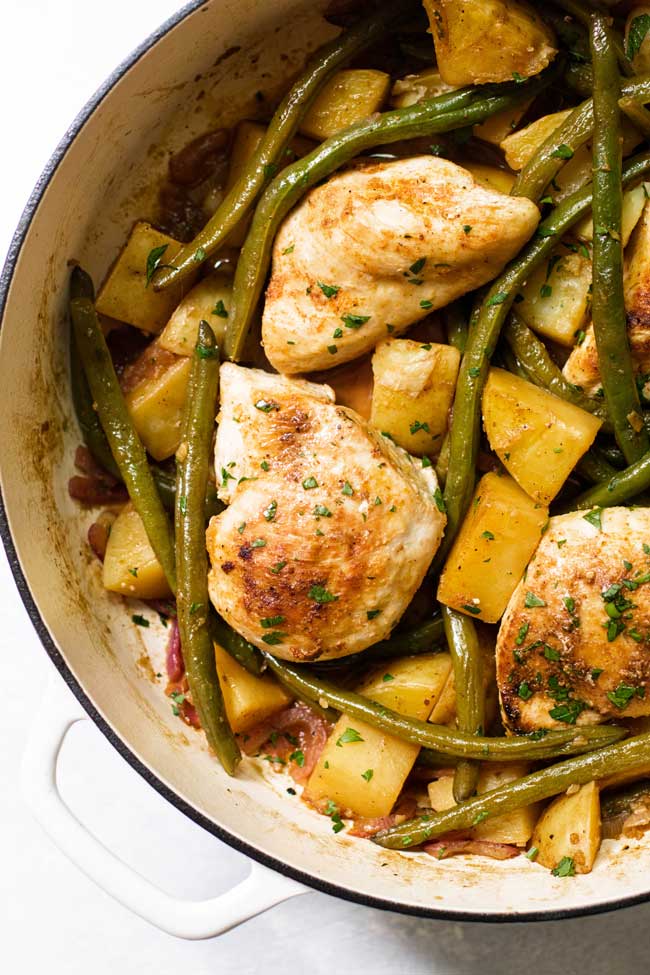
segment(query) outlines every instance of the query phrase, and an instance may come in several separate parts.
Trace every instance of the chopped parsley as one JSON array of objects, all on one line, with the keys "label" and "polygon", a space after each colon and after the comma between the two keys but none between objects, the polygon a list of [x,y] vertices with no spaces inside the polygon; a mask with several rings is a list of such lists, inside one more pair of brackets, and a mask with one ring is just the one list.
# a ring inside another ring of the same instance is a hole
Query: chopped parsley
[{"label": "chopped parsley", "polygon": [[258,548],[265,547],[267,543],[265,539],[261,538],[256,538],[252,543],[251,547],[254,548]]},{"label": "chopped parsley", "polygon": [[372,769],[367,769],[365,772],[361,773],[361,777],[367,782],[370,782],[374,774],[374,770]]},{"label": "chopped parsley", "polygon": [[591,511],[584,515],[583,519],[602,532],[602,514],[603,508],[597,507]]},{"label": "chopped parsley", "polygon": [[348,727],[336,741],[336,746],[341,747],[345,744],[352,743],[363,742],[364,740],[362,736],[353,728]]},{"label": "chopped parsley", "polygon": [[426,263],[426,257],[421,257],[412,264],[409,268],[409,270],[412,274],[417,275],[422,271]]},{"label": "chopped parsley", "polygon": [[265,460],[260,463],[260,467],[263,471],[267,472],[270,468],[270,467],[269,463]]},{"label": "chopped parsley", "polygon": [[530,624],[527,622],[520,626],[517,637],[515,639],[515,644],[520,647],[523,643],[529,630]]},{"label": "chopped parsley", "polygon": [[351,496],[354,494],[354,490],[349,482],[345,481],[343,486],[341,490],[341,493],[347,496]]},{"label": "chopped parsley", "polygon": [[433,306],[433,301],[432,301],[428,299],[424,299],[420,301],[420,307],[423,309],[431,309]]},{"label": "chopped parsley", "polygon": [[275,401],[269,400],[260,399],[254,404],[255,408],[265,413],[269,413],[275,410],[275,411],[279,410],[279,405]]},{"label": "chopped parsley", "polygon": [[439,487],[434,490],[433,499],[438,509],[442,514],[446,513],[446,505],[441,491]]},{"label": "chopped parsley", "polygon": [[575,867],[574,858],[567,856],[563,856],[555,868],[553,868],[551,872],[553,876],[562,878],[575,876]]},{"label": "chopped parsley", "polygon": [[472,230],[472,226],[470,225],[464,225],[463,227],[463,231],[466,235],[470,234]]},{"label": "chopped parsley", "polygon": [[139,614],[134,614],[131,618],[133,623],[139,626],[147,629],[150,625],[149,621],[146,618]]},{"label": "chopped parsley", "polygon": [[381,612],[381,609],[375,609],[371,610],[368,610],[366,615],[368,620],[372,620],[378,616]]},{"label": "chopped parsley", "polygon": [[420,431],[430,433],[430,429],[427,422],[420,422],[419,420],[415,420],[410,426],[410,433],[413,435]]},{"label": "chopped parsley", "polygon": [[263,514],[264,518],[269,522],[274,521],[277,511],[277,502],[273,499],[265,510],[264,508]]},{"label": "chopped parsley", "polygon": [[639,52],[642,45],[650,28],[650,15],[646,13],[634,18],[631,22],[628,31],[626,50],[626,56],[628,60],[632,61]]},{"label": "chopped parsley", "polygon": [[540,296],[543,298],[549,298],[552,294],[552,287],[546,283],[541,286],[540,292]]},{"label": "chopped parsley", "polygon": [[504,303],[507,299],[509,295],[505,292],[498,292],[487,299],[485,303],[487,307],[498,305]]},{"label": "chopped parsley", "polygon": [[320,584],[313,584],[308,591],[308,597],[321,605],[339,600],[339,596],[333,594]]},{"label": "chopped parsley", "polygon": [[572,158],[574,154],[573,150],[567,145],[563,143],[558,146],[551,154],[552,157],[567,160]]},{"label": "chopped parsley", "polygon": [[325,296],[325,297],[329,299],[336,296],[341,288],[335,285],[330,285],[320,281],[316,281],[318,286]]},{"label": "chopped parsley", "polygon": [[278,631],[274,631],[267,634],[262,635],[262,640],[268,645],[274,646],[282,643],[284,639],[287,635],[285,632]]},{"label": "chopped parsley", "polygon": [[619,684],[615,690],[607,693],[608,700],[619,710],[625,710],[634,696],[642,699],[645,697],[645,687],[635,687],[623,684]]},{"label": "chopped parsley", "polygon": [[391,681],[395,679],[393,675],[389,673],[385,673],[382,678],[382,682],[387,682]]},{"label": "chopped parsley", "polygon": [[494,540],[495,536],[494,535],[491,531],[487,530],[486,530],[482,533],[481,537],[486,539],[487,540]]},{"label": "chopped parsley", "polygon": [[524,604],[526,608],[539,608],[544,607],[547,605],[545,601],[529,590],[526,594]]},{"label": "chopped parsley", "polygon": [[296,763],[300,768],[304,767],[305,761],[305,757],[303,751],[298,749],[289,755],[290,760]]},{"label": "chopped parsley", "polygon": [[369,321],[371,316],[365,316],[353,314],[347,314],[341,317],[345,327],[356,330]]},{"label": "chopped parsley", "polygon": [[315,477],[311,476],[302,481],[302,485],[303,489],[308,490],[313,489],[318,487],[318,483]]},{"label": "chopped parsley", "polygon": [[528,682],[524,681],[519,684],[518,691],[518,696],[523,700],[528,700],[533,694]]},{"label": "chopped parsley", "polygon": [[224,304],[223,300],[220,299],[216,304],[214,308],[211,313],[219,317],[224,318],[228,318],[228,312]]},{"label": "chopped parsley", "polygon": [[463,604],[462,609],[468,612],[473,615],[480,615],[481,611],[480,607],[472,604]]},{"label": "chopped parsley", "polygon": [[146,280],[145,287],[148,287],[151,282],[156,271],[165,266],[160,264],[161,259],[167,250],[169,245],[168,244],[164,244],[152,249],[149,253],[146,260]]},{"label": "chopped parsley", "polygon": [[273,574],[277,574],[287,565],[287,561],[278,561],[270,570]]},{"label": "chopped parsley", "polygon": [[281,615],[276,615],[278,616],[274,616],[260,619],[260,625],[265,629],[271,629],[285,622],[285,617]]},{"label": "chopped parsley", "polygon": [[319,518],[323,517],[328,518],[332,517],[332,513],[325,505],[319,504],[314,506],[313,513],[314,517]]}]

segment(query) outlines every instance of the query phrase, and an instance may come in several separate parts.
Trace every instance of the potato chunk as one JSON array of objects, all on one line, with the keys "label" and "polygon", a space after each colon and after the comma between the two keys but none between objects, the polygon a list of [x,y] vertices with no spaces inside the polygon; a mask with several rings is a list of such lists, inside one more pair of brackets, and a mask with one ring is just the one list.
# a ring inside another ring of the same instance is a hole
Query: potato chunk
[{"label": "potato chunk", "polygon": [[307,112],[300,125],[300,133],[319,141],[326,139],[355,122],[367,117],[380,109],[388,93],[390,82],[390,76],[384,72],[371,69],[351,69],[337,72],[323,87]]},{"label": "potato chunk", "polygon": [[514,74],[525,77],[537,74],[547,66],[556,54],[554,35],[531,6],[514,0],[423,0],[431,25],[439,71],[448,84],[459,85],[511,81]]},{"label": "potato chunk", "polygon": [[176,354],[187,356],[192,354],[197,338],[199,323],[205,319],[210,325],[220,346],[223,342],[231,304],[232,278],[216,273],[208,276],[195,285],[175,309],[158,339],[160,347]]},{"label": "potato chunk", "polygon": [[439,601],[463,613],[492,624],[500,619],[539,541],[542,529],[548,518],[547,508],[534,502],[517,484],[512,478],[489,472],[480,480],[472,503],[453,545],[441,575],[437,596]]},{"label": "potato chunk", "polygon": [[[539,803],[534,803],[528,806],[497,816],[488,818],[472,828],[469,832],[470,838],[489,842],[507,844],[524,847],[532,835],[539,813]],[[482,763],[476,793],[480,795],[507,784],[528,774],[532,770],[527,763],[515,762],[511,763]],[[428,789],[429,798],[434,811],[442,811],[456,805],[453,795],[453,776],[446,776],[429,784]]]},{"label": "potato chunk", "polygon": [[226,712],[232,730],[236,733],[244,733],[256,724],[267,719],[290,703],[292,698],[271,675],[256,676],[248,672],[221,647],[216,642],[214,646],[217,672],[223,695]]},{"label": "potato chunk", "polygon": [[157,341],[149,346],[137,362],[130,368],[127,381],[123,386],[126,404],[135,427],[145,447],[154,459],[161,460],[171,456],[175,451],[180,441],[182,414],[186,396],[192,359],[185,356],[178,356],[160,348]]},{"label": "potato chunk", "polygon": [[451,346],[431,343],[421,343],[406,339],[389,339],[377,345],[372,361],[374,380],[371,419],[371,424],[381,431],[389,434],[395,442],[413,454],[438,456],[442,438],[447,429],[449,412],[453,400],[460,359],[460,352]]},{"label": "potato chunk", "polygon": [[[391,736],[361,721],[342,715],[336,725],[312,773],[305,791],[305,798],[312,802],[331,799],[340,809],[361,817],[381,817],[389,814],[418,755],[419,747]],[[444,687],[451,669],[451,659],[447,652],[393,660],[374,674],[358,688],[358,692],[400,713],[423,720],[427,719]]]},{"label": "potato chunk", "polygon": [[[641,216],[650,188],[650,183],[642,183],[623,192],[622,211],[621,242],[625,248]],[[593,237],[593,220],[590,212],[572,228],[572,234],[581,239],[591,241]]]},{"label": "potato chunk", "polygon": [[532,847],[539,849],[535,862],[554,870],[559,870],[558,876],[567,876],[574,872],[579,874],[590,873],[601,842],[601,821],[598,785],[592,781],[555,799],[544,812],[537,823],[532,838]]},{"label": "potato chunk", "polygon": [[155,599],[166,598],[172,595],[162,568],[151,547],[141,518],[129,502],[118,516],[112,526],[107,545],[103,566],[103,585],[107,590],[140,599]]},{"label": "potato chunk", "polygon": [[145,222],[137,222],[127,242],[99,292],[96,303],[98,313],[131,325],[151,333],[158,333],[163,327],[189,285],[187,281],[156,292],[151,284],[147,284],[148,261],[154,261],[156,249],[165,248],[164,252],[158,254],[159,264],[173,264],[173,258],[182,244]]},{"label": "potato chunk", "polygon": [[506,468],[524,490],[539,503],[548,504],[555,496],[578,461],[593,443],[602,421],[587,412],[520,378],[500,369],[491,369],[485,387],[482,406],[484,426],[490,445]]},{"label": "potato chunk", "polygon": [[517,305],[517,311],[533,330],[565,346],[572,347],[576,341],[576,335],[585,325],[590,306],[590,295],[592,280],[592,263],[590,258],[579,252],[574,253],[561,246],[554,250],[549,260],[534,270],[520,291],[524,301]]},{"label": "potato chunk", "polygon": [[510,193],[515,180],[514,175],[505,169],[500,169],[496,167],[478,163],[469,162],[464,164],[464,168],[470,172],[476,181],[485,186],[506,194]]},{"label": "potato chunk", "polygon": [[395,81],[391,93],[390,103],[392,108],[402,108],[411,106],[425,100],[456,90],[456,86],[448,84],[443,80],[438,69],[434,67],[404,77]]}]

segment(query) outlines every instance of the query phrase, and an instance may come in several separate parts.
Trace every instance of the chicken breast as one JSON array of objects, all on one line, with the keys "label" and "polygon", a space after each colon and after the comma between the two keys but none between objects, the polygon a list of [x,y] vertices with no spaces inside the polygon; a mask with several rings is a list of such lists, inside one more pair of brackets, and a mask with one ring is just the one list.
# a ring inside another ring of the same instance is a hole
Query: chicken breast
[{"label": "chicken breast", "polygon": [[589,512],[575,512],[551,518],[526,575],[513,594],[500,625],[496,648],[497,676],[503,718],[508,728],[518,732],[650,714],[650,553],[650,509],[631,509],[619,507]]},{"label": "chicken breast", "polygon": [[399,333],[434,310],[494,278],[534,232],[540,217],[537,207],[528,199],[505,195],[476,182],[468,171],[437,156],[421,156],[385,163],[369,163],[341,173],[310,192],[285,220],[275,240],[272,273],[266,296],[262,330],[265,352],[274,369],[290,374],[330,368],[370,351],[381,338]]},{"label": "chicken breast", "polygon": [[281,657],[297,661],[334,658],[357,652],[386,637],[411,601],[440,543],[446,520],[433,499],[438,487],[433,471],[372,430],[357,413],[335,404],[331,388],[225,363],[221,368],[221,409],[216,446],[216,466],[220,495],[230,506],[209,522],[207,544],[212,566],[209,577],[210,598],[220,615],[250,642]]}]

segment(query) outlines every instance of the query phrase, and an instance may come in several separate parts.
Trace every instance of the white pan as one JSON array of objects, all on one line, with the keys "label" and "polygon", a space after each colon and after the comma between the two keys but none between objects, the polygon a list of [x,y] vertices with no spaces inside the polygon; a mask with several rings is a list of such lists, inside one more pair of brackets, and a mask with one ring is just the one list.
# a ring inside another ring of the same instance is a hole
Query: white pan
[{"label": "white pan", "polygon": [[[471,857],[438,862],[425,854],[388,852],[366,841],[332,833],[331,823],[287,796],[282,775],[265,776],[248,762],[234,781],[227,778],[207,752],[203,739],[174,718],[144,659],[143,631],[130,623],[131,610],[119,598],[107,596],[84,539],[88,523],[66,492],[79,435],[73,415],[68,382],[66,300],[69,258],[77,259],[99,281],[121,246],[134,219],[149,215],[154,188],[167,163],[167,153],[217,124],[229,125],[252,110],[256,90],[274,94],[300,69],[308,53],[335,33],[320,17],[321,4],[303,0],[212,0],[190,3],[155,33],[111,76],[67,132],[34,191],[18,227],[0,283],[0,391],[0,479],[4,508],[0,513],[0,528],[19,589],[45,649],[87,714],[125,758],[155,788],[194,821],[253,859],[253,872],[243,885],[221,898],[203,903],[176,902],[130,871],[85,831],[58,798],[54,784],[57,753],[69,724],[78,717],[53,699],[43,708],[25,762],[25,788],[35,812],[54,839],[81,868],[124,903],[165,930],[186,937],[211,936],[310,887],[369,905],[428,917],[488,921],[552,919],[615,909],[650,899],[650,840],[606,841],[592,874],[560,879],[522,857],[504,863]],[[146,633],[157,645],[164,640],[162,632]]]}]

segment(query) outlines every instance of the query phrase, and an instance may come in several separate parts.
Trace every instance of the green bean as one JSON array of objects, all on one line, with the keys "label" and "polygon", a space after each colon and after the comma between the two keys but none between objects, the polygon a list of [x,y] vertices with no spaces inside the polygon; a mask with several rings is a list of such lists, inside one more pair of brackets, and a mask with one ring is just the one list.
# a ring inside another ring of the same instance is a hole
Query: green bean
[{"label": "green bean", "polygon": [[603,456],[611,465],[620,470],[622,470],[626,465],[624,456],[616,444],[612,443],[599,444],[599,449]]},{"label": "green bean", "polygon": [[576,470],[579,475],[589,481],[596,484],[606,481],[608,481],[619,473],[612,466],[593,449],[590,449],[580,460],[576,466]]},{"label": "green bean", "polygon": [[585,64],[574,61],[570,61],[565,71],[564,80],[579,96],[583,97],[590,96],[593,89],[593,73],[590,64]]},{"label": "green bean", "polygon": [[517,313],[513,310],[503,330],[504,337],[515,355],[535,384],[559,397],[596,415],[603,421],[602,431],[612,430],[604,403],[588,396],[572,384],[567,381],[559,368],[549,354],[545,346]]},{"label": "green bean", "polygon": [[208,618],[208,624],[213,641],[218,643],[226,652],[250,673],[256,676],[261,675],[266,668],[266,664],[259,650],[229,626],[223,620],[216,612],[211,611]]},{"label": "green bean", "polygon": [[237,265],[225,345],[227,357],[236,361],[241,355],[247,335],[270,265],[273,240],[280,223],[291,208],[313,185],[365,150],[400,140],[450,131],[480,122],[491,115],[531,97],[548,85],[558,72],[552,68],[531,82],[512,85],[490,86],[488,91],[474,88],[461,89],[414,105],[362,120],[326,140],[308,155],[289,166],[272,182],[261,197]]},{"label": "green bean", "polygon": [[176,556],[178,577],[177,598],[177,615],[186,672],[193,703],[210,746],[229,775],[233,775],[241,758],[239,747],[228,722],[222,693],[217,674],[214,648],[208,623],[209,599],[204,504],[217,403],[219,375],[219,356],[214,334],[207,322],[201,320],[193,356],[181,430],[181,445],[177,453],[178,478],[175,511]]},{"label": "green bean", "polygon": [[[569,150],[571,155],[590,138],[593,127],[593,102],[589,99],[576,107],[558,129],[554,130],[519,173],[510,193],[516,196],[524,196],[536,202],[542,197],[544,189],[553,179],[565,163]],[[565,149],[558,151],[561,145]]]},{"label": "green bean", "polygon": [[413,4],[412,0],[404,4],[396,0],[388,0],[382,7],[318,50],[304,72],[285,97],[276,111],[258,148],[236,183],[230,190],[206,225],[191,242],[183,246],[175,256],[173,266],[163,268],[154,278],[154,288],[158,290],[186,278],[224,243],[228,235],[251,209],[264,186],[281,167],[288,147],[306,113],[319,92],[332,75],[352,59],[382,38],[406,15]]},{"label": "green bean", "polygon": [[175,592],[176,580],[173,533],[150,471],[145,451],[131,421],[93,303],[87,296],[71,299],[70,310],[77,346],[92,398],[116,464],[135,508],[141,518],[153,550],[162,567],[171,589]]},{"label": "green bean", "polygon": [[446,811],[412,820],[377,834],[372,840],[385,848],[398,849],[416,846],[452,831],[469,829],[478,821],[497,816],[562,793],[570,786],[584,784],[607,775],[644,767],[650,760],[650,733],[646,733],[532,773],[517,780],[482,794]]},{"label": "green bean", "polygon": [[[581,3],[580,0],[553,0],[553,3],[563,9],[577,21],[589,30],[591,26],[592,16],[598,13],[608,15],[607,4],[594,2]],[[629,76],[633,73],[631,65],[625,54],[623,39],[618,32],[612,30],[612,47],[622,73]]]},{"label": "green bean", "polygon": [[612,726],[596,725],[549,732],[542,737],[520,737],[500,738],[479,736],[407,717],[354,692],[340,689],[330,682],[313,676],[305,667],[295,667],[264,652],[270,668],[286,687],[308,699],[329,706],[404,740],[448,755],[483,761],[512,761],[546,759],[590,750],[608,744],[625,736],[626,730]]},{"label": "green bean", "polygon": [[[474,623],[470,618],[442,605],[442,616],[448,645],[452,658],[456,696],[456,707],[457,723],[459,730],[475,734],[483,734],[485,719],[485,703],[482,654]],[[462,759],[456,768],[453,785],[453,795],[457,803],[469,798],[476,790],[480,768],[478,763]]]},{"label": "green bean", "polygon": [[443,311],[442,315],[448,343],[460,351],[464,352],[468,334],[468,323],[463,303],[462,301],[458,300],[448,305]]},{"label": "green bean", "polygon": [[444,628],[442,619],[439,615],[413,628],[393,632],[388,638],[361,652],[374,660],[387,659],[401,654],[410,655],[422,652],[433,652],[444,640]]},{"label": "green bean", "polygon": [[592,315],[601,379],[608,411],[613,423],[616,439],[629,464],[637,461],[650,447],[650,440],[642,420],[640,402],[629,345],[623,296],[623,278],[621,228],[622,196],[621,173],[620,111],[618,105],[620,82],[609,28],[605,17],[595,14],[592,19],[591,39],[594,79],[593,200],[593,282]]},{"label": "green bean", "polygon": [[568,503],[567,510],[582,510],[594,507],[609,507],[627,503],[643,492],[650,488],[650,451],[637,461],[622,471],[615,473],[611,478],[596,485]]},{"label": "green bean", "polygon": [[511,348],[504,344],[500,345],[495,358],[495,365],[500,365],[508,371],[522,379],[529,382],[534,382],[527,370],[513,352]]},{"label": "green bean", "polygon": [[[494,352],[502,326],[518,291],[530,274],[550,253],[561,235],[586,212],[591,202],[591,185],[579,190],[564,201],[539,225],[536,236],[492,285],[484,302],[476,325],[471,329],[465,353],[461,361],[450,433],[450,458],[444,494],[448,520],[445,535],[433,565],[441,565],[449,550],[473,493],[475,464],[480,440],[480,405],[491,357]],[[630,159],[625,165],[622,177],[624,185],[638,178],[650,169],[650,154],[646,153]]]}]

